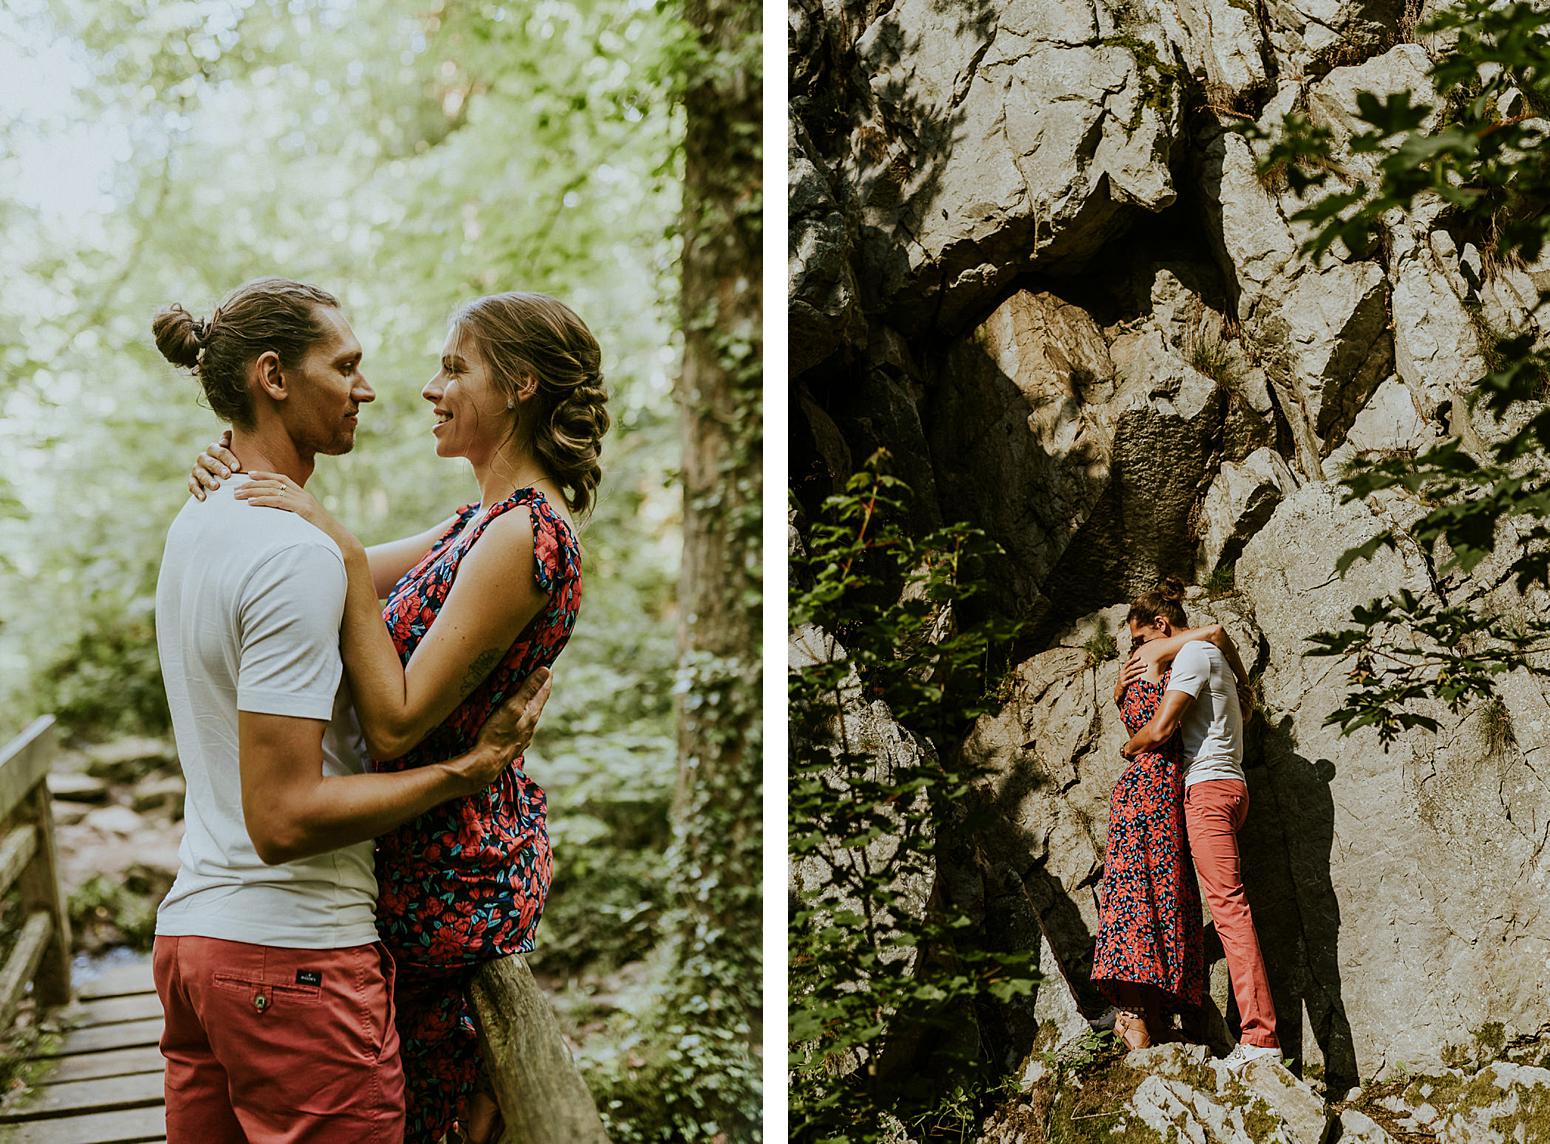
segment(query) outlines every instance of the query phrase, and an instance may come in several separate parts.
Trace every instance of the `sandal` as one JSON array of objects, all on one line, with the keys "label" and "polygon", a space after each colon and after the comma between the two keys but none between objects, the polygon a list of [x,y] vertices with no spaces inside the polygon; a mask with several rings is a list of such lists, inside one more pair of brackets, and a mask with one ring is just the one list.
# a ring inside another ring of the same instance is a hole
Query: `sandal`
[{"label": "sandal", "polygon": [[1145,1017],[1142,1013],[1120,1009],[1116,1012],[1114,1034],[1129,1050],[1151,1047],[1153,1042]]}]

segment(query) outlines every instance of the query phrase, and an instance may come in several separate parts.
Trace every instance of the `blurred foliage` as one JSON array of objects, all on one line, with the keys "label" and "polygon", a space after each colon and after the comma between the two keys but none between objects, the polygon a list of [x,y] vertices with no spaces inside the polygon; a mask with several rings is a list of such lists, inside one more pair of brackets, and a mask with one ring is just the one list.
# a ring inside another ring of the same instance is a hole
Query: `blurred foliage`
[{"label": "blurred foliage", "polygon": [[184,478],[196,453],[221,430],[191,379],[159,357],[149,331],[153,312],[174,301],[203,316],[240,281],[271,272],[316,283],[338,295],[366,351],[363,369],[379,396],[363,413],[355,452],[323,461],[310,487],[369,544],[420,530],[478,496],[467,464],[436,459],[421,385],[432,374],[450,310],[474,295],[506,289],[542,290],[573,304],[601,341],[615,427],[603,445],[604,484],[584,535],[586,597],[528,765],[550,793],[557,873],[535,960],[548,974],[598,973],[651,952],[665,897],[661,869],[674,783],[675,590],[682,539],[679,425],[671,394],[680,356],[678,215],[683,169],[679,12],[647,0],[379,0],[17,0],[0,11],[0,50],[15,55],[13,87],[0,120],[0,222],[7,236],[7,274],[0,278],[0,592],[0,699],[12,732],[39,710],[57,710],[67,732],[83,737],[167,729],[152,628],[155,579],[166,529],[186,495]]},{"label": "blurred foliage", "polygon": [[151,951],[155,933],[156,911],[161,899],[170,887],[170,877],[155,885],[147,885],[142,877],[137,884],[134,879],[123,880],[100,874],[90,878],[70,894],[67,905],[75,947],[96,950],[110,946],[125,946],[144,953]]},{"label": "blurred foliage", "polygon": [[[804,525],[802,549],[791,556],[791,624],[812,655],[788,672],[790,712],[790,855],[802,874],[802,896],[793,902],[789,934],[791,1130],[794,1141],[862,1142],[889,1138],[893,1120],[910,1124],[923,1139],[954,1136],[967,1108],[993,1098],[999,1068],[987,1060],[968,1011],[980,1001],[1029,996],[1038,982],[1032,953],[989,949],[968,908],[938,887],[938,857],[976,829],[964,820],[977,770],[954,746],[968,721],[998,706],[985,689],[989,651],[1015,636],[1017,626],[994,617],[971,618],[1000,551],[979,529],[957,522],[916,538],[905,530],[910,489],[887,472],[888,456],[880,450]],[[918,753],[905,740],[880,757],[874,744],[852,741],[862,727],[875,719],[894,719],[916,738]]]},{"label": "blurred foliage", "polygon": [[[1359,457],[1342,475],[1346,501],[1402,490],[1426,509],[1419,518],[1342,554],[1337,573],[1387,547],[1419,545],[1432,568],[1437,600],[1398,591],[1352,609],[1350,627],[1311,635],[1309,655],[1338,657],[1350,663],[1345,705],[1326,720],[1348,733],[1371,726],[1385,745],[1409,727],[1436,729],[1439,723],[1416,707],[1441,701],[1455,712],[1492,696],[1499,676],[1518,667],[1549,675],[1543,652],[1550,650],[1550,622],[1539,613],[1514,618],[1498,615],[1487,593],[1497,586],[1524,594],[1550,585],[1550,344],[1531,320],[1526,329],[1482,331],[1480,350],[1488,372],[1465,383],[1470,413],[1482,413],[1480,434],[1464,432],[1412,457]],[[1417,101],[1417,92],[1357,93],[1357,125],[1346,147],[1372,165],[1367,178],[1344,162],[1332,130],[1302,110],[1290,113],[1270,131],[1250,124],[1244,134],[1263,143],[1260,173],[1280,172],[1306,205],[1291,217],[1313,228],[1301,254],[1318,259],[1339,248],[1364,252],[1387,240],[1390,227],[1414,225],[1415,215],[1433,215],[1460,245],[1476,244],[1486,275],[1539,260],[1550,234],[1550,15],[1538,3],[1458,0],[1439,7],[1420,31],[1437,45],[1428,72],[1441,108]],[[1550,295],[1541,291],[1532,308],[1542,309]],[[1451,579],[1475,575],[1473,585]]]}]

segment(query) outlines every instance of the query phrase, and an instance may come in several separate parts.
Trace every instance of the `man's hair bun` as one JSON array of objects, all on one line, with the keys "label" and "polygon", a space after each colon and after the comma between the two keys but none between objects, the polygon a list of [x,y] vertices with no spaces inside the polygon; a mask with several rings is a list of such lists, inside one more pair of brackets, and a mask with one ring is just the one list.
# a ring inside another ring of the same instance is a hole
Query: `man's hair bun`
[{"label": "man's hair bun", "polygon": [[157,347],[166,359],[176,365],[192,369],[197,367],[200,353],[203,348],[206,323],[197,320],[180,305],[174,304],[159,311],[153,321],[153,331]]}]

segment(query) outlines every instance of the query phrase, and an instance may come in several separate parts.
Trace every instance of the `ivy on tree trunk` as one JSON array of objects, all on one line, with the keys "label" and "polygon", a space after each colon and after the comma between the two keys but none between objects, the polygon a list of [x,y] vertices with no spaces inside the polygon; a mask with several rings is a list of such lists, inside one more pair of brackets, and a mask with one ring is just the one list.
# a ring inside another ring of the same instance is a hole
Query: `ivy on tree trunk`
[{"label": "ivy on tree trunk", "polygon": [[668,869],[675,908],[669,920],[674,956],[662,1009],[667,1052],[657,1080],[685,1138],[759,1139],[759,1082],[761,903],[761,602],[762,470],[761,109],[759,6],[728,0],[693,0],[683,6],[686,37],[680,71],[685,122],[681,281],[684,352],[677,392],[683,431],[684,545],[680,589],[678,768]]}]

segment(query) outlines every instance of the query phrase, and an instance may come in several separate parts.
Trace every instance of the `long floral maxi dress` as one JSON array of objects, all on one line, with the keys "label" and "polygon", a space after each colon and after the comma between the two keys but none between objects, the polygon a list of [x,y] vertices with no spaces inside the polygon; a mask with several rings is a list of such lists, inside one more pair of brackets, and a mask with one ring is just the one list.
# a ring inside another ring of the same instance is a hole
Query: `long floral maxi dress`
[{"label": "long floral maxi dress", "polygon": [[[1183,770],[1177,736],[1159,749],[1136,755],[1113,788],[1100,896],[1099,923],[1092,979],[1111,1002],[1117,1002],[1113,983],[1137,983],[1160,989],[1165,1009],[1199,1006],[1202,998],[1204,967],[1201,903],[1188,845],[1183,810]],[[1119,706],[1126,728],[1132,735],[1151,721],[1168,683],[1166,673],[1161,682],[1135,681],[1124,691]]]},{"label": "long floral maxi dress", "polygon": [[[521,757],[481,793],[445,803],[377,839],[378,932],[398,963],[395,999],[406,1085],[406,1144],[437,1144],[480,1081],[480,1065],[467,985],[480,962],[531,950],[553,873],[543,790],[523,772]],[[489,715],[532,671],[555,661],[574,627],[581,593],[580,548],[573,532],[537,489],[523,488],[497,504],[473,528],[466,528],[479,506],[467,505],[427,554],[393,589],[382,613],[401,658],[406,663],[434,621],[453,584],[461,560],[493,519],[512,510],[530,512],[535,544],[534,578],[549,600],[485,680],[414,749],[400,759],[374,763],[375,770],[396,771],[457,757],[471,748]]]}]

